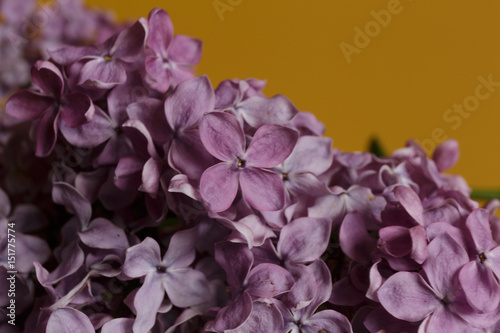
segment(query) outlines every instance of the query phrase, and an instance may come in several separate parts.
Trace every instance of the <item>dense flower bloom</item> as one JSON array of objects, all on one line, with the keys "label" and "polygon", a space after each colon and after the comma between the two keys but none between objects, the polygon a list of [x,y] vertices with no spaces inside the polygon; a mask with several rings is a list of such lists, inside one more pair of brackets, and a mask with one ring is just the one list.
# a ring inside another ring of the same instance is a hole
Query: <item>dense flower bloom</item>
[{"label": "dense flower bloom", "polygon": [[[257,79],[225,80],[214,90],[208,76],[196,76],[191,69],[200,60],[201,42],[194,38],[174,34],[169,14],[158,7],[132,25],[120,27],[111,23],[104,13],[83,9],[80,0],[69,0],[38,4],[34,1],[0,0],[0,56],[0,101],[10,95],[5,107],[9,116],[0,116],[0,247],[0,331],[109,333],[242,332],[434,332],[438,331],[497,332],[500,326],[500,219],[495,215],[500,203],[494,199],[482,208],[470,198],[471,190],[461,177],[442,174],[456,163],[459,154],[456,140],[444,141],[429,158],[414,141],[388,156],[377,157],[370,153],[347,153],[332,148],[332,140],[323,136],[325,128],[311,113],[301,112],[284,96],[266,97],[262,91],[266,82]],[[23,42],[13,38],[24,22],[15,13],[31,16],[51,8],[54,20],[35,28],[33,39]],[[15,280],[19,326],[7,323],[9,298],[6,291]],[[17,258],[11,259],[14,242]]]}]

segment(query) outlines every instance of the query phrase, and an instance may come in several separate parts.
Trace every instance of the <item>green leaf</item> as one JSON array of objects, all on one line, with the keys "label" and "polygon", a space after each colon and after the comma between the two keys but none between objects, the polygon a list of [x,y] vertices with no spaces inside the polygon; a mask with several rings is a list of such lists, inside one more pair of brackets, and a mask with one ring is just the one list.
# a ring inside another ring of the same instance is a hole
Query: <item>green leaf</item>
[{"label": "green leaf", "polygon": [[374,137],[370,140],[369,145],[369,152],[373,154],[378,157],[382,158],[387,156],[387,155],[384,149],[380,143],[378,138]]},{"label": "green leaf", "polygon": [[473,189],[471,194],[471,198],[473,199],[488,200],[496,199],[500,199],[500,190],[484,189]]}]

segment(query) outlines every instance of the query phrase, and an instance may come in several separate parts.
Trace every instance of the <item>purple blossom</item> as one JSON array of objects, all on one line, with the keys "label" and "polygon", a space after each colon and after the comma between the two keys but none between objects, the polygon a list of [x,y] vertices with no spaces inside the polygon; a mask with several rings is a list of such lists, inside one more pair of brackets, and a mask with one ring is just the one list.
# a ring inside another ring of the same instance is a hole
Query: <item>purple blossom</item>
[{"label": "purple blossom", "polygon": [[123,267],[123,273],[132,278],[145,277],[144,283],[135,296],[134,303],[138,316],[134,322],[134,332],[142,332],[151,329],[155,322],[156,315],[166,292],[171,302],[178,307],[187,307],[206,302],[211,297],[205,276],[200,272],[189,267],[195,258],[191,231],[187,230],[176,233],[172,237],[169,247],[163,258],[160,258],[160,249],[156,241],[148,237],[143,242],[128,249]]},{"label": "purple blossom", "polygon": [[226,271],[229,288],[233,297],[229,305],[219,311],[213,323],[209,324],[210,329],[217,331],[222,331],[239,328],[243,325],[251,315],[253,311],[253,306],[252,297],[271,299],[290,290],[294,284],[294,279],[285,269],[277,265],[271,264],[261,264],[253,266],[254,259],[250,250],[245,245],[226,242],[216,244],[215,257],[219,265]]},{"label": "purple blossom", "polygon": [[213,156],[222,161],[206,170],[203,174],[200,181],[200,191],[203,197],[207,202],[211,211],[220,212],[228,209],[236,196],[239,185],[246,201],[254,208],[265,211],[273,211],[283,208],[285,196],[283,183],[278,174],[268,170],[283,162],[293,149],[298,137],[296,131],[277,125],[264,125],[258,129],[247,149],[243,130],[235,117],[229,113],[215,112],[206,115],[200,125],[200,136],[205,147]]},{"label": "purple blossom", "polygon": [[173,36],[173,26],[169,16],[164,10],[157,8],[150,12],[148,20],[148,27],[149,33],[147,39],[147,44],[152,54],[146,56],[145,61],[145,67],[144,80],[148,87],[158,92],[165,93],[171,86],[175,86],[181,82],[194,76],[190,69],[200,61],[201,55],[202,41],[183,35],[177,35]]},{"label": "purple blossom", "polygon": [[81,61],[83,65],[80,70],[80,73],[77,84],[87,88],[98,89],[108,89],[120,84],[125,83],[127,78],[126,67],[135,62],[142,54],[147,33],[147,23],[141,19],[130,27],[111,37],[99,46],[80,47],[64,46],[49,50],[49,54],[56,63],[65,66]]},{"label": "purple blossom", "polygon": [[64,121],[69,127],[77,127],[91,120],[94,114],[94,106],[91,99],[87,96],[81,93],[67,93],[65,85],[65,81],[61,72],[54,64],[46,61],[38,61],[33,67],[31,71],[32,78],[34,82],[42,91],[42,93],[26,90],[18,92],[9,99],[6,105],[6,112],[14,117],[25,120],[39,120],[36,133],[37,137],[37,145],[36,156],[46,156],[52,152],[56,141],[60,121]]}]

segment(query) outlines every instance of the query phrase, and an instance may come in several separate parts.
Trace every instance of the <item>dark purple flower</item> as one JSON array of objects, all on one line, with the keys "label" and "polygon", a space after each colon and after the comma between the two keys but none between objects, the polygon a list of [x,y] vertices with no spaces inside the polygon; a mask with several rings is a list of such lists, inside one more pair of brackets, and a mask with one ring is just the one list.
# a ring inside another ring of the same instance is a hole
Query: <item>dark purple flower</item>
[{"label": "dark purple flower", "polygon": [[38,61],[33,67],[31,71],[32,78],[35,84],[42,89],[42,93],[25,90],[15,93],[8,101],[6,105],[6,112],[14,117],[25,120],[39,120],[36,133],[37,137],[37,143],[36,156],[46,156],[52,152],[57,139],[57,134],[60,121],[64,121],[68,126],[73,128],[81,125],[91,120],[94,114],[94,105],[89,97],[81,93],[68,93],[65,88],[65,81],[61,72],[55,65],[47,61]]},{"label": "dark purple flower", "polygon": [[287,292],[293,287],[294,283],[293,278],[287,270],[275,264],[262,264],[252,267],[254,259],[252,254],[246,245],[227,242],[216,244],[215,256],[216,260],[226,272],[230,291],[233,297],[232,301],[218,312],[214,322],[209,325],[217,331],[221,331],[239,328],[250,317],[253,310],[252,296],[256,298],[265,298],[269,299]]}]

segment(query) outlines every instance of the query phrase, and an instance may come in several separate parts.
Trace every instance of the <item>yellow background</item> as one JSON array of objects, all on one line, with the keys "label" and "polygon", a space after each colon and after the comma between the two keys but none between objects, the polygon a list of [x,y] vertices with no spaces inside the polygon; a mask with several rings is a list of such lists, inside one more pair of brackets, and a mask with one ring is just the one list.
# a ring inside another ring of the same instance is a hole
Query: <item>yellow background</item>
[{"label": "yellow background", "polygon": [[[363,30],[374,18],[370,12],[387,9],[392,0],[370,1],[338,0],[307,1],[265,0],[173,0],[169,1],[147,0],[134,1],[112,0],[87,0],[87,4],[112,9],[120,20],[147,17],[149,10],[155,7],[162,7],[171,15],[176,33],[185,34],[204,40],[203,57],[196,73],[207,74],[215,87],[223,79],[252,77],[268,80],[265,92],[269,97],[280,92],[290,98],[299,109],[312,112],[327,126],[326,135],[333,138],[335,146],[344,151],[366,150],[369,137],[378,136],[388,152],[403,146],[407,139],[432,140],[432,131],[439,127],[447,137],[455,138],[460,142],[461,156],[458,165],[451,171],[463,175],[471,186],[485,188],[500,187],[500,87],[490,94],[468,118],[461,117],[462,123],[455,130],[442,118],[446,110],[475,94],[479,76],[492,76],[493,81],[500,82],[500,2],[492,0],[472,1],[460,1],[400,0],[399,13],[391,15],[391,22],[378,31],[374,30],[369,45],[352,54],[350,64],[340,49],[340,43],[344,42],[354,46],[355,26]],[[213,5],[222,3],[227,4],[226,11],[220,15]]]}]

